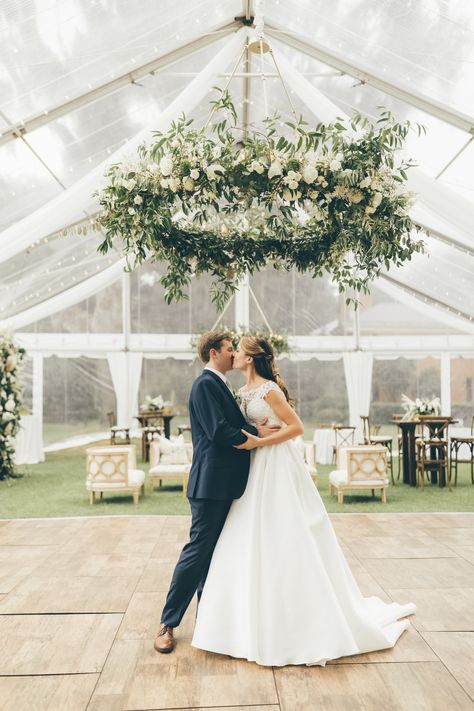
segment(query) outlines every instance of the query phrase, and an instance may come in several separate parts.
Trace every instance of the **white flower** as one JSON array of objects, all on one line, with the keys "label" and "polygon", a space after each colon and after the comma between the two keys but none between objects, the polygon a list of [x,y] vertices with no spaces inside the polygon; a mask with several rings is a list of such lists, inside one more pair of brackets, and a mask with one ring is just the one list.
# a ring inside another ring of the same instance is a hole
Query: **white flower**
[{"label": "white flower", "polygon": [[177,192],[181,184],[181,182],[179,178],[170,178],[169,181],[169,185],[170,189],[174,192]]},{"label": "white flower", "polygon": [[206,167],[206,173],[209,180],[216,180],[220,179],[219,172],[224,174],[225,170],[221,164],[214,163]]},{"label": "white flower", "polygon": [[123,186],[129,191],[130,191],[136,186],[136,182],[133,178],[131,179],[122,181]]},{"label": "white flower", "polygon": [[375,192],[371,200],[371,203],[374,208],[377,208],[380,204],[382,200],[383,196],[380,192]]},{"label": "white flower", "polygon": [[12,413],[7,411],[8,412],[4,412],[2,416],[2,420],[5,422],[8,422],[15,419],[15,417]]},{"label": "white flower", "polygon": [[301,173],[291,170],[289,170],[287,176],[289,180],[293,180],[298,182],[300,181],[302,176]]},{"label": "white flower", "polygon": [[162,188],[167,189],[169,188],[169,179],[161,179],[160,184]]},{"label": "white flower", "polygon": [[375,212],[376,208],[368,206],[368,207],[365,208],[365,214],[368,215],[373,214]]},{"label": "white flower", "polygon": [[241,150],[237,156],[236,161],[237,163],[244,162],[246,159],[246,152],[245,150]]},{"label": "white flower", "polygon": [[171,175],[173,168],[173,164],[172,159],[168,156],[163,156],[160,161],[159,165],[162,175],[166,177],[167,176]]},{"label": "white flower", "polygon": [[137,214],[136,213],[135,209],[133,207],[129,207],[128,210],[128,214],[133,215]]},{"label": "white flower", "polygon": [[13,412],[15,409],[15,403],[13,399],[14,398],[9,398],[5,404],[5,406],[4,407],[6,411]]},{"label": "white flower", "polygon": [[365,188],[369,187],[371,182],[371,178],[370,177],[366,177],[359,183],[359,187],[364,189]]},{"label": "white flower", "polygon": [[269,170],[268,171],[268,176],[270,179],[277,176],[281,176],[282,174],[282,166],[280,162],[281,161],[275,160],[271,163]]},{"label": "white flower", "polygon": [[318,173],[317,170],[314,165],[306,165],[306,166],[303,170],[302,176],[304,181],[308,184],[313,183],[316,179],[318,177]]},{"label": "white flower", "polygon": [[298,187],[298,182],[295,180],[290,180],[288,183],[288,187],[292,190],[296,190]]},{"label": "white flower", "polygon": [[4,429],[5,434],[7,435],[11,434],[11,433],[13,429],[13,424],[12,422],[8,422]]},{"label": "white flower", "polygon": [[212,155],[214,159],[218,159],[221,157],[222,151],[220,147],[219,146],[215,146],[212,151]]},{"label": "white flower", "polygon": [[183,186],[186,191],[193,191],[194,189],[194,181],[190,176],[186,176],[188,177],[183,178]]},{"label": "white flower", "polygon": [[340,160],[334,159],[330,162],[329,167],[331,171],[337,171],[341,168],[341,164]]},{"label": "white flower", "polygon": [[255,172],[259,174],[262,174],[264,170],[264,167],[259,161],[253,160],[250,166],[250,170],[251,172]]},{"label": "white flower", "polygon": [[283,195],[284,199],[290,201],[294,199],[292,191],[290,189],[286,188],[285,190],[284,188]]},{"label": "white flower", "polygon": [[171,147],[175,148],[179,147],[180,143],[179,140],[175,139],[171,142]]},{"label": "white flower", "polygon": [[194,180],[198,179],[200,174],[198,169],[195,168],[190,171],[190,177]]},{"label": "white flower", "polygon": [[356,204],[360,202],[364,198],[364,194],[362,192],[358,191],[350,191],[349,195],[349,199],[351,203]]},{"label": "white flower", "polygon": [[143,199],[140,195],[136,195],[134,198],[134,204],[139,205],[143,203]]}]

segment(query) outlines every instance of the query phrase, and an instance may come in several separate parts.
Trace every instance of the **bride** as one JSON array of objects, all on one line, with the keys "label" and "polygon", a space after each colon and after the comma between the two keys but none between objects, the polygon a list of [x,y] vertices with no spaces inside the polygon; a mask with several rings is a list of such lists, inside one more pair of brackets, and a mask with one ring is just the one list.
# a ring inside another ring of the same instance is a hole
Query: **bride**
[{"label": "bride", "polygon": [[308,473],[302,456],[294,438],[303,433],[303,424],[293,408],[288,391],[276,369],[272,347],[267,340],[255,337],[243,337],[234,355],[234,367],[246,375],[246,385],[239,391],[243,413],[249,423],[256,425],[268,418],[270,424],[279,424],[282,428],[267,437],[259,438],[247,433],[248,440],[237,448],[253,449],[248,483],[243,496],[233,502],[217,544],[199,605],[192,646],[267,665],[308,664],[324,665],[328,660],[392,647],[410,623],[404,617],[415,612],[415,604],[386,603],[376,597],[363,597],[343,555],[322,500]]}]

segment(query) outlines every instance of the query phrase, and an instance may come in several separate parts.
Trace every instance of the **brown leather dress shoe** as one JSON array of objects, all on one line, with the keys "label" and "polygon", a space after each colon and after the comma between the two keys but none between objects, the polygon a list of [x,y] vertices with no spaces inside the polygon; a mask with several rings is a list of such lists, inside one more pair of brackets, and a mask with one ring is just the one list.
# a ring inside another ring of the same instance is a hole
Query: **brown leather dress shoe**
[{"label": "brown leather dress shoe", "polygon": [[170,653],[174,650],[175,646],[175,640],[173,636],[173,628],[166,625],[163,625],[159,631],[156,638],[154,642],[154,646],[155,650],[161,653],[165,654]]}]

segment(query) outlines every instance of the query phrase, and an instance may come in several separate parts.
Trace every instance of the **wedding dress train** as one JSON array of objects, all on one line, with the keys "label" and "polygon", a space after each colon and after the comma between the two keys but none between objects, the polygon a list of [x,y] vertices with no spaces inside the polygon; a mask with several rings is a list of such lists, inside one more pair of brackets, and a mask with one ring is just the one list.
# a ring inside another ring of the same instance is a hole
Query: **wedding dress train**
[{"label": "wedding dress train", "polygon": [[[376,597],[363,597],[348,566],[321,498],[308,473],[302,456],[295,442],[291,440],[283,444],[254,449],[247,487],[242,497],[233,502],[215,550],[199,606],[192,645],[199,648],[271,666],[294,664],[325,664],[327,660],[392,647],[410,623],[404,617],[415,612],[415,604],[386,603]],[[260,387],[243,395],[244,412],[248,421],[257,424],[267,417],[271,423],[282,424],[264,399],[270,388],[279,388],[275,383],[267,382]]]}]

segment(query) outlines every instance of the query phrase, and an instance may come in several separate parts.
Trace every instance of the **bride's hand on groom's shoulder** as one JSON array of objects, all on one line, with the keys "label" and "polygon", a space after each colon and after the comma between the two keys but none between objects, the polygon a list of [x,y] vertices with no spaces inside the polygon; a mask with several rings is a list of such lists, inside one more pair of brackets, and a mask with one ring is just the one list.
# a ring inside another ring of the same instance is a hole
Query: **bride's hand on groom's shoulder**
[{"label": "bride's hand on groom's shoulder", "polygon": [[259,446],[259,437],[253,435],[242,429],[241,432],[248,438],[245,442],[240,445],[233,445],[235,449],[244,450],[251,450]]}]

